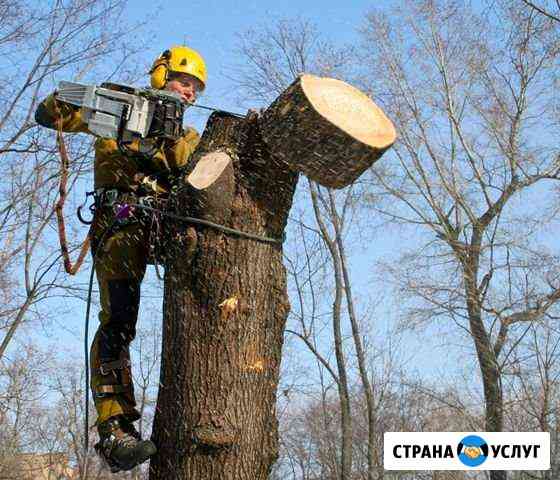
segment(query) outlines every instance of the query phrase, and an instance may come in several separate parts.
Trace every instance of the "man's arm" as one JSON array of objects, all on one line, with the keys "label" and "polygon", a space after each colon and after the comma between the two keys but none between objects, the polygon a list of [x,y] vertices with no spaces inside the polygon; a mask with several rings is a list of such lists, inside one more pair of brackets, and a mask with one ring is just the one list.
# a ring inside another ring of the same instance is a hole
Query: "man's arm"
[{"label": "man's arm", "polygon": [[200,140],[200,136],[194,128],[186,127],[184,135],[166,149],[166,157],[171,171],[176,171],[186,166],[192,154],[198,145]]},{"label": "man's arm", "polygon": [[82,120],[80,108],[63,102],[56,99],[56,92],[55,92],[42,101],[39,105],[35,113],[35,121],[41,126],[52,129],[59,129],[58,120],[62,119],[62,131],[76,133],[80,132],[89,133],[87,126]]}]

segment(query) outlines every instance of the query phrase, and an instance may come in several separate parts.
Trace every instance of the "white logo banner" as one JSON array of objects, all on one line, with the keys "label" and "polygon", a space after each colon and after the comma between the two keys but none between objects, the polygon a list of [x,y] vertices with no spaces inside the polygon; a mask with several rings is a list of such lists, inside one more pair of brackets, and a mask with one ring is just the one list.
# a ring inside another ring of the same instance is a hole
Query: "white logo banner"
[{"label": "white logo banner", "polygon": [[550,469],[550,433],[538,432],[387,432],[384,436],[384,470],[546,470]]}]

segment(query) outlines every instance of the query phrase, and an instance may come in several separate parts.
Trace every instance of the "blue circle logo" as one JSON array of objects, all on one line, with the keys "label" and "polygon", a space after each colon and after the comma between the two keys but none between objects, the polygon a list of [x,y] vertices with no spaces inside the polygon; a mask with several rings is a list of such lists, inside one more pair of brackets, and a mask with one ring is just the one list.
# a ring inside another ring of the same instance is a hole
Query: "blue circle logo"
[{"label": "blue circle logo", "polygon": [[459,443],[457,447],[457,453],[458,457],[463,464],[470,467],[476,467],[485,462],[488,457],[489,451],[489,447],[485,440],[478,436],[474,435],[470,435],[463,438]]}]

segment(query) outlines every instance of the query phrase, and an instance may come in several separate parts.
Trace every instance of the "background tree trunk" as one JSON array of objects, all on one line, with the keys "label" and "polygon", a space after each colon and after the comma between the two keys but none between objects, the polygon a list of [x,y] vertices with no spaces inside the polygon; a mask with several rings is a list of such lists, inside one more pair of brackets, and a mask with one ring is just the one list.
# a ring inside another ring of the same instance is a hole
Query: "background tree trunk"
[{"label": "background tree trunk", "polygon": [[[151,464],[150,479],[266,479],[278,454],[278,439],[275,406],[284,327],[289,309],[281,243],[271,244],[228,235],[216,230],[179,224],[168,234],[173,240],[166,271],[164,305],[164,322],[161,381],[154,427],[154,440],[160,451]],[[220,150],[231,156],[232,164],[215,184],[202,192],[188,186],[177,195],[177,208],[180,213],[206,219],[248,232],[270,237],[282,238],[297,179],[297,173],[278,168],[261,142],[257,119],[246,120],[215,113],[210,119],[192,164],[203,154]]]}]

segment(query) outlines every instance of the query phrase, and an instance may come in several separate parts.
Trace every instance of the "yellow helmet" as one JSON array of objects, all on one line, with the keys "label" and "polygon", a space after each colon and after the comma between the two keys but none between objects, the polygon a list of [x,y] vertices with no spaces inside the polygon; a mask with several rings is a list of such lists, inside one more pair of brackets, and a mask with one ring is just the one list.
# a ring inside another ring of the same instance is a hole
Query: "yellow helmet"
[{"label": "yellow helmet", "polygon": [[202,89],[206,87],[207,73],[205,62],[198,52],[185,46],[174,46],[168,50],[164,51],[154,62],[150,71],[151,79],[151,86],[156,89],[163,89],[167,83],[168,77],[168,72],[179,72],[188,74],[193,76],[202,82]]}]

